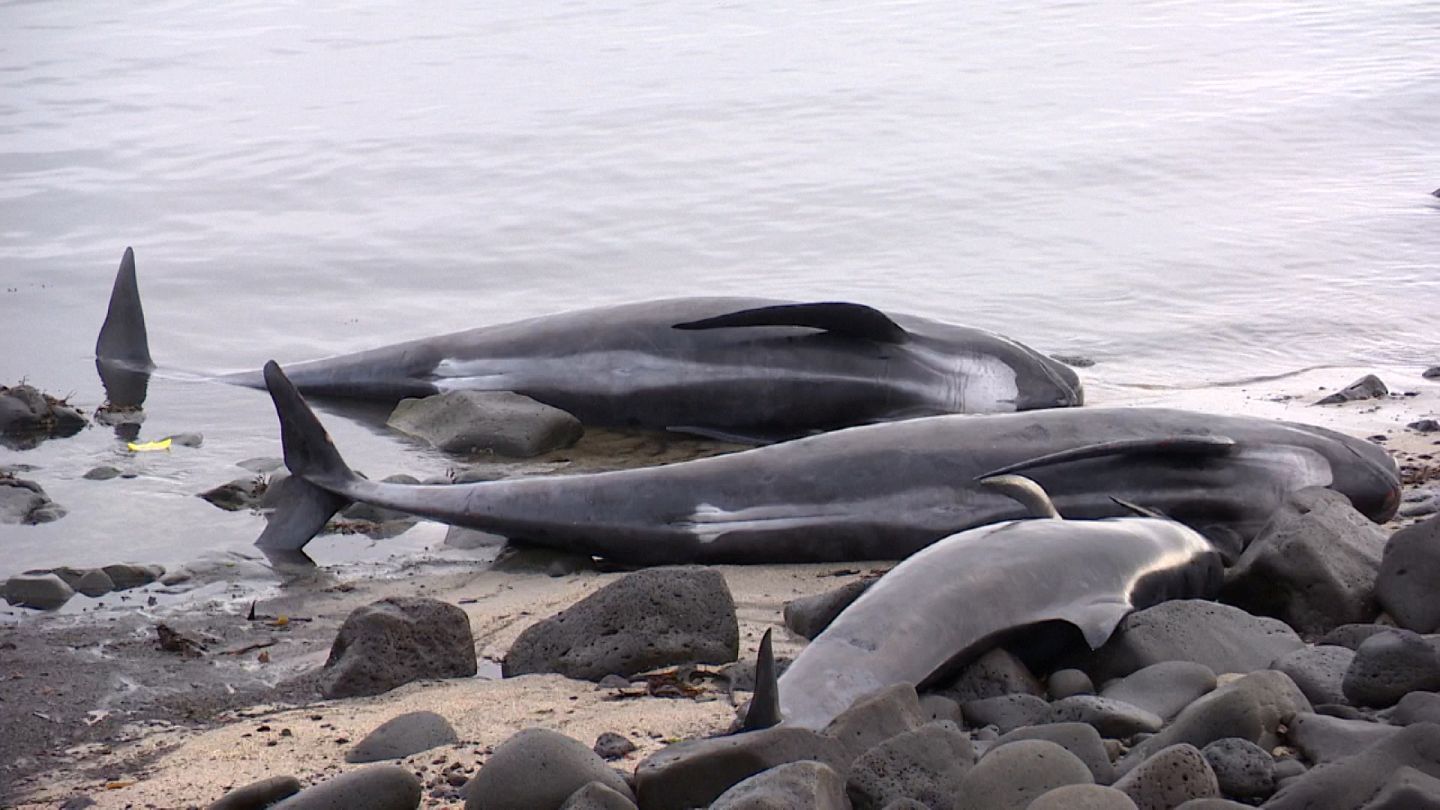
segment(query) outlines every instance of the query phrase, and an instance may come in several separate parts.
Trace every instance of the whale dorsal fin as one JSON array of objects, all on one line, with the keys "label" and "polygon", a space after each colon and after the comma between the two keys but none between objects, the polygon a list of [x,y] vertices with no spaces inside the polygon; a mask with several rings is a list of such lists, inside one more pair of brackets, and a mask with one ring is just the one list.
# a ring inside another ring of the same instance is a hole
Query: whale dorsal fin
[{"label": "whale dorsal fin", "polygon": [[1018,475],[987,476],[979,481],[982,485],[1014,499],[1029,510],[1033,518],[1061,519],[1061,516],[1048,495],[1040,485],[1031,479]]},{"label": "whale dorsal fin", "polygon": [[904,343],[908,338],[908,333],[885,314],[874,308],[860,304],[840,302],[823,302],[775,305],[748,309],[699,320],[676,324],[672,328],[687,330],[765,326],[790,326],[814,328],[846,336],[886,343]]},{"label": "whale dorsal fin", "polygon": [[755,687],[748,711],[740,729],[741,732],[758,730],[778,725],[781,721],[777,678],[771,640],[771,629],[767,629],[759,645],[755,674]]},{"label": "whale dorsal fin", "polygon": [[133,250],[127,246],[115,279],[106,317],[97,340],[96,355],[99,360],[121,364],[133,370],[147,370],[154,367],[150,355],[145,321],[137,284]]},{"label": "whale dorsal fin", "polygon": [[976,481],[995,476],[1000,476],[1052,465],[1112,455],[1145,454],[1199,456],[1221,456],[1230,453],[1236,445],[1235,440],[1224,436],[1202,436],[1182,435],[1169,437],[1123,440],[1086,445],[1024,460],[993,470],[976,477]]}]

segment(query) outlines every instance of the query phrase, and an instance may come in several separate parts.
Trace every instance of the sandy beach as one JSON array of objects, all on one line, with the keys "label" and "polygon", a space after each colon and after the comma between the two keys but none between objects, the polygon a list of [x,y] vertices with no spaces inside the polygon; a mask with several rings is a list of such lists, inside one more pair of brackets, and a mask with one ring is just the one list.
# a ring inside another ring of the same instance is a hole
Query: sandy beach
[{"label": "sandy beach", "polygon": [[[115,610],[68,616],[31,615],[0,629],[0,712],[7,718],[0,753],[0,801],[19,807],[177,808],[208,805],[228,790],[265,777],[289,774],[310,785],[351,767],[343,758],[350,745],[392,716],[421,709],[438,712],[453,724],[461,741],[404,760],[426,787],[425,807],[461,807],[454,785],[478,769],[495,746],[522,727],[550,727],[590,746],[602,732],[620,732],[638,749],[611,765],[626,771],[669,742],[721,732],[734,718],[731,691],[723,678],[701,678],[697,697],[656,697],[547,674],[500,680],[497,665],[520,632],[624,574],[589,570],[552,577],[543,570],[503,572],[465,561],[420,559],[387,567],[332,567],[288,576],[283,584],[254,593],[256,619],[247,619],[247,597],[207,591],[147,608],[143,589]],[[1440,414],[1440,381],[1421,379],[1421,369],[1324,368],[1286,377],[1191,390],[1136,388],[1088,380],[1090,404],[1160,405],[1301,421],[1371,438],[1390,450],[1405,471],[1407,493],[1436,486],[1440,433],[1419,433],[1405,425]],[[469,617],[482,667],[479,677],[413,683],[377,697],[312,701],[306,675],[324,662],[336,629],[351,610],[390,595],[422,595],[459,605]],[[782,627],[783,604],[798,596],[823,592],[892,562],[719,567],[738,605],[741,660],[752,660],[763,631],[776,628],[777,655],[793,655],[805,642]],[[1390,397],[1321,408],[1309,403],[1373,370],[1390,386]],[[157,649],[155,625],[162,623],[206,645],[205,654],[190,658]]]}]

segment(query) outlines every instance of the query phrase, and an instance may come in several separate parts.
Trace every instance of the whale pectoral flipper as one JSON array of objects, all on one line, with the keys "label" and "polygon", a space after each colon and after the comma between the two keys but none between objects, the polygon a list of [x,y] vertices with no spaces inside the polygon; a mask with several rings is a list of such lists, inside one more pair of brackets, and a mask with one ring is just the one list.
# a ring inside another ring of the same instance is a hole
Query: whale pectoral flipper
[{"label": "whale pectoral flipper", "polygon": [[1041,467],[1113,455],[1170,455],[1199,457],[1224,456],[1233,452],[1237,444],[1236,440],[1223,436],[1180,435],[1171,437],[1120,440],[1077,447],[1020,461],[985,473],[976,477],[977,481],[992,477],[1012,474]]},{"label": "whale pectoral flipper", "polygon": [[743,310],[718,316],[673,325],[674,329],[689,330],[763,326],[790,326],[814,328],[852,337],[887,343],[902,343],[909,339],[908,333],[884,313],[865,305],[843,302],[813,303],[776,305]]}]

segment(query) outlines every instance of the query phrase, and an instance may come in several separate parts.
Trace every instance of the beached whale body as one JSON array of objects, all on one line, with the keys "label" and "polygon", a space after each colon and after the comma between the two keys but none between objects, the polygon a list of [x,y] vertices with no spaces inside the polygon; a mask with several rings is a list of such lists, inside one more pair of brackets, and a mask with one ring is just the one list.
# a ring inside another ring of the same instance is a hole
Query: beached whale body
[{"label": "beached whale body", "polygon": [[[391,401],[459,390],[511,390],[569,412],[588,425],[679,429],[763,441],[871,422],[948,413],[992,413],[1082,404],[1081,384],[1072,369],[1021,344],[986,331],[880,311],[854,303],[796,304],[756,298],[683,298],[583,310],[484,327],[288,366],[290,380],[306,395]],[[152,369],[131,250],[126,249],[96,350],[102,364]],[[223,375],[214,379],[258,388],[264,385],[260,372]]]},{"label": "beached whale body", "polygon": [[1176,522],[1154,517],[1123,517],[1089,521],[1036,518],[1002,522],[949,535],[900,563],[871,586],[804,649],[778,681],[778,717],[747,719],[747,727],[761,727],[775,723],[820,729],[857,700],[897,683],[921,684],[947,676],[1017,632],[1058,621],[1076,627],[1092,649],[1103,645],[1127,613],[1170,599],[1212,597],[1224,579],[1220,556],[1203,536]]},{"label": "beached whale body", "polygon": [[791,562],[903,558],[956,531],[1025,515],[1014,500],[978,485],[976,478],[991,472],[1022,472],[1044,486],[1066,517],[1097,518],[1123,514],[1112,495],[1158,510],[1210,534],[1251,537],[1288,493],[1309,486],[1328,486],[1348,496],[1360,511],[1379,522],[1394,514],[1400,493],[1396,466],[1385,452],[1369,443],[1320,428],[1247,417],[1228,417],[1174,410],[1070,408],[988,416],[941,416],[853,428],[727,455],[659,467],[570,476],[547,476],[459,485],[408,485],[369,481],[350,471],[305,401],[272,361],[264,371],[280,419],[289,489],[257,544],[265,548],[298,550],[349,501],[365,502],[541,545],[638,564]]}]

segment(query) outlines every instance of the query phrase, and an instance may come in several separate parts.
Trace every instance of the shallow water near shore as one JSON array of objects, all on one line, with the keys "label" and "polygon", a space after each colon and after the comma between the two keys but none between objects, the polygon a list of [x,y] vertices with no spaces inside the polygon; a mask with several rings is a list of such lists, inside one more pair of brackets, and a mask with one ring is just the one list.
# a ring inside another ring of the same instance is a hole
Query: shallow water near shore
[{"label": "shallow water near shore", "polygon": [[[1323,365],[1346,367],[1323,384],[1344,386],[1352,368],[1410,374],[1440,361],[1434,313],[1440,310],[1440,209],[1433,155],[1440,110],[1440,6],[1415,3],[1169,4],[1137,12],[1044,1],[991,10],[912,2],[863,7],[734,5],[704,10],[591,2],[550,10],[507,1],[425,14],[401,3],[330,12],[271,3],[170,3],[122,13],[96,3],[0,3],[0,98],[0,385],[24,379],[91,410],[103,399],[89,359],[123,247],[135,245],[155,358],[167,370],[240,370],[583,306],[676,295],[749,294],[816,300],[850,299],[997,330],[1050,352],[1089,356],[1092,401],[1124,401],[1152,390],[1210,391],[1217,383]],[[246,473],[235,461],[279,453],[273,412],[264,393],[157,377],[141,438],[200,431],[204,446],[133,456],[103,427],[26,451],[0,450],[0,465],[23,465],[70,514],[48,527],[0,527],[0,576],[40,565],[184,561],[203,551],[247,548],[260,526],[255,515],[219,511],[193,495]],[[372,474],[441,474],[454,462],[339,417],[326,421],[354,465]],[[382,543],[345,536],[311,544],[320,561],[378,560],[435,544],[425,528]],[[88,482],[82,473],[101,463],[134,471],[136,478]]]}]

